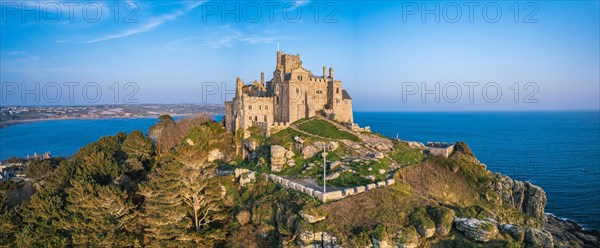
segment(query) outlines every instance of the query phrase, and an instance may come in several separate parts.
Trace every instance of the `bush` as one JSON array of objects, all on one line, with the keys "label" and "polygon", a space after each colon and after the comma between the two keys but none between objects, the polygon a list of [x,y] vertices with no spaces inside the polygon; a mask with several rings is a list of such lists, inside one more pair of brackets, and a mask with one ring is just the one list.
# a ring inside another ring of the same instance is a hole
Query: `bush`
[{"label": "bush", "polygon": [[246,210],[241,210],[236,216],[237,221],[242,225],[244,225],[251,221],[251,216],[250,212]]},{"label": "bush", "polygon": [[378,240],[381,241],[386,240],[388,236],[386,228],[387,227],[379,223],[373,231],[373,238]]},{"label": "bush", "polygon": [[426,229],[435,228],[435,224],[434,223],[429,217],[425,208],[423,207],[419,207],[410,216],[411,220],[415,226],[426,228]]}]

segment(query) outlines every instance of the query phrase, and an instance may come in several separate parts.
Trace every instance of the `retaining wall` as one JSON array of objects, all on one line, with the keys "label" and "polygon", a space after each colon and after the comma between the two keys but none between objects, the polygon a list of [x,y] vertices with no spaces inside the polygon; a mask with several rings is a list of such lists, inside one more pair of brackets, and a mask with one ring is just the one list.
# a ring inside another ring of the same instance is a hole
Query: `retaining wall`
[{"label": "retaining wall", "polygon": [[298,191],[307,194],[316,198],[322,202],[327,202],[342,199],[349,196],[355,195],[371,190],[382,187],[393,185],[396,181],[394,179],[390,179],[371,184],[364,186],[359,186],[350,188],[346,188],[342,190],[330,191],[323,193],[322,191],[313,189],[279,176],[271,174],[264,175],[267,179],[272,181],[284,188],[286,188]]}]

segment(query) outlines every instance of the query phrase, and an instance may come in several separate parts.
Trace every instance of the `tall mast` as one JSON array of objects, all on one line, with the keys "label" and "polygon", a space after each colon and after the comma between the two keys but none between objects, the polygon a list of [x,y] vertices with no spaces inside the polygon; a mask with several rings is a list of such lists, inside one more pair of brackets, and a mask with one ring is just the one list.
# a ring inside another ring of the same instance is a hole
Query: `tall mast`
[{"label": "tall mast", "polygon": [[326,150],[326,146],[324,146],[323,149],[323,192],[325,195],[326,191],[326,154],[327,156]]}]

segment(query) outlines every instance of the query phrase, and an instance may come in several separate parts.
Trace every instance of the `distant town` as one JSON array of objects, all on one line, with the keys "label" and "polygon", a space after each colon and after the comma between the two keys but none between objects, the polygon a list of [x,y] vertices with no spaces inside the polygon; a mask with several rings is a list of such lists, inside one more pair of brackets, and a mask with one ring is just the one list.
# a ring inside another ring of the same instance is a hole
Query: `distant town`
[{"label": "distant town", "polygon": [[187,115],[191,115],[199,113],[220,114],[224,114],[224,106],[221,104],[137,104],[135,105],[99,105],[77,106],[12,106],[0,107],[0,128],[17,123],[37,120],[56,119],[75,119],[79,118],[83,119],[87,118],[91,119],[112,118],[128,118],[157,117],[163,114],[168,114],[174,116]]}]

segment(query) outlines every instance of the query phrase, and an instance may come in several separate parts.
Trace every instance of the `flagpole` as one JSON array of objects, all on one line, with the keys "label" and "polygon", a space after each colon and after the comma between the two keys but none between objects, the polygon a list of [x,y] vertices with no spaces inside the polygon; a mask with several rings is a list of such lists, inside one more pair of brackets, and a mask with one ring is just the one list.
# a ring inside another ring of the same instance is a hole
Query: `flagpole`
[{"label": "flagpole", "polygon": [[326,193],[326,148],[324,145],[323,150],[323,193]]}]

